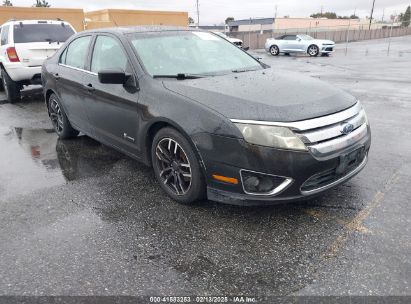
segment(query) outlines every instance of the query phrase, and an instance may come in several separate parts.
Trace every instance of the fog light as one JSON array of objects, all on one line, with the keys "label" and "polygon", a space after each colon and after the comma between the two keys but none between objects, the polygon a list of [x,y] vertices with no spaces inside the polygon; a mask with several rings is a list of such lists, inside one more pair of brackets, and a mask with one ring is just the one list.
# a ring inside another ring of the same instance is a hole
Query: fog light
[{"label": "fog light", "polygon": [[250,171],[245,170],[241,170],[241,175],[243,187],[244,192],[248,194],[257,195],[272,195],[277,194],[286,188],[292,183],[292,179],[285,177],[272,175]]}]

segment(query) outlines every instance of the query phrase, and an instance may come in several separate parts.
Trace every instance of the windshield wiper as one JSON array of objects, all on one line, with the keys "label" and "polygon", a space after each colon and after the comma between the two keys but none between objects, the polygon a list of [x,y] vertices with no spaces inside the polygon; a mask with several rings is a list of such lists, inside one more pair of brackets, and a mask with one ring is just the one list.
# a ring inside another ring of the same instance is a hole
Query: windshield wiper
[{"label": "windshield wiper", "polygon": [[235,69],[231,71],[234,73],[240,73],[252,71],[256,71],[259,69]]},{"label": "windshield wiper", "polygon": [[193,74],[178,73],[180,74],[168,75],[153,75],[153,78],[175,78],[179,80],[192,79],[204,78],[206,76]]}]

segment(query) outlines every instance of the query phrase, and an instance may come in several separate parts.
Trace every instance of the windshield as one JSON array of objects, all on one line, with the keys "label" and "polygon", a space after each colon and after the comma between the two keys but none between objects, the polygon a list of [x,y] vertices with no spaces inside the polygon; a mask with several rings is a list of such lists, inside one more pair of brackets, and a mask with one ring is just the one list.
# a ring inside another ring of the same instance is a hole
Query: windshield
[{"label": "windshield", "polygon": [[67,25],[57,24],[18,24],[14,26],[14,42],[17,43],[43,42],[65,42],[74,32],[71,27]]},{"label": "windshield", "polygon": [[262,69],[262,65],[258,61],[229,42],[212,33],[204,32],[177,31],[173,32],[162,32],[140,33],[132,34],[129,38],[142,61],[148,73],[153,76],[158,75],[172,75],[183,74],[206,75],[215,75],[239,71]]},{"label": "windshield", "polygon": [[311,37],[311,36],[303,34],[304,35],[298,35],[298,37],[299,37],[303,40],[311,40],[315,39]]}]

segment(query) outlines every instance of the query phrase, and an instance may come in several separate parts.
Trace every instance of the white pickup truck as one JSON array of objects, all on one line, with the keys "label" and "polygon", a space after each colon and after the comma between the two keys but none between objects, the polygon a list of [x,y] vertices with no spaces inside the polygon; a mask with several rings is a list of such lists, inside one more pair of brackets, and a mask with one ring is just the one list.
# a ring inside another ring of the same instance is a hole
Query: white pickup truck
[{"label": "white pickup truck", "polygon": [[67,22],[60,20],[11,20],[1,25],[0,44],[0,61],[1,75],[0,90],[4,90],[7,100],[11,103],[18,101],[21,97],[20,92],[24,85],[41,84],[41,68],[44,60],[53,55],[69,37],[75,33],[75,29]]}]

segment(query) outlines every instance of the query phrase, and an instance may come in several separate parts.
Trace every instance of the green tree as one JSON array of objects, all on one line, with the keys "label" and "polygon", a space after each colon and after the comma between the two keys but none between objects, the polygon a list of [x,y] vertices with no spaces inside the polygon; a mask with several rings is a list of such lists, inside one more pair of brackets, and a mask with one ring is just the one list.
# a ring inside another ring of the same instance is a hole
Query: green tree
[{"label": "green tree", "polygon": [[190,24],[194,24],[195,22],[193,18],[191,17],[188,18],[188,23]]},{"label": "green tree", "polygon": [[32,6],[37,7],[50,7],[51,5],[45,0],[36,0],[36,3]]},{"label": "green tree", "polygon": [[235,20],[234,17],[227,17],[225,21],[225,24],[228,24],[229,21],[234,21]]},{"label": "green tree", "polygon": [[399,19],[401,23],[402,26],[408,27],[410,25],[411,15],[411,7],[409,6],[408,6],[405,12],[406,13],[400,14],[400,15]]},{"label": "green tree", "polygon": [[333,19],[337,19],[337,14],[334,12],[327,12],[323,13],[319,12],[320,13],[316,13],[309,16],[311,17],[314,18],[324,18]]},{"label": "green tree", "polygon": [[350,19],[358,19],[360,18],[356,15],[354,14],[350,16]]},{"label": "green tree", "polygon": [[4,0],[2,6],[13,6],[12,2],[9,0]]}]

